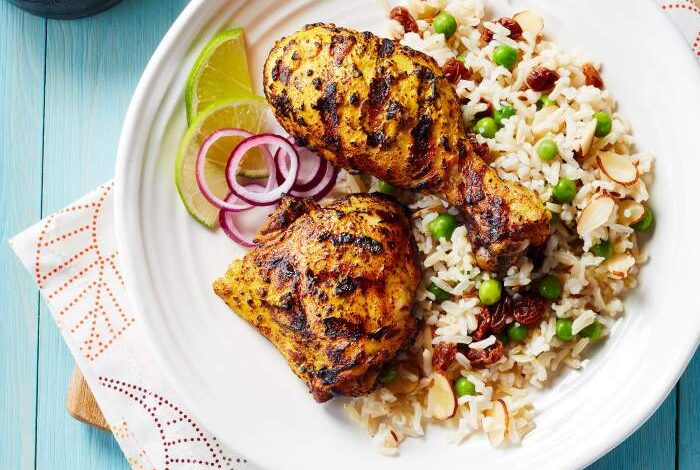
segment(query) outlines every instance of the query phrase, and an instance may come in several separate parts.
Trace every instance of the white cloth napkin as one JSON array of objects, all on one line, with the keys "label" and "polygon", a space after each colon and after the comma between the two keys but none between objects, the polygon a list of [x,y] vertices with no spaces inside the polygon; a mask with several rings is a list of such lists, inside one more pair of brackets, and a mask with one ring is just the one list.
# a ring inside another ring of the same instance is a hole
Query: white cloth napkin
[{"label": "white cloth napkin", "polygon": [[[69,348],[92,391],[116,439],[132,467],[138,469],[167,469],[171,467],[239,469],[247,465],[246,458],[227,449],[191,417],[150,357],[139,321],[140,312],[133,311],[127,303],[125,287],[118,263],[113,231],[113,183],[107,183],[68,207],[46,218],[9,241],[25,267],[34,277]],[[690,0],[668,3],[657,0],[662,10],[669,15],[692,48],[693,53],[700,61],[700,9]]]},{"label": "white cloth napkin", "polygon": [[129,308],[124,282],[118,263],[114,237],[113,206],[113,182],[98,188],[70,206],[48,217],[12,239],[10,243],[27,270],[32,274],[67,344],[129,463],[135,469],[167,469],[172,466],[189,468],[226,469],[241,469],[247,462],[244,458],[225,448],[184,409],[148,353],[137,313]]}]

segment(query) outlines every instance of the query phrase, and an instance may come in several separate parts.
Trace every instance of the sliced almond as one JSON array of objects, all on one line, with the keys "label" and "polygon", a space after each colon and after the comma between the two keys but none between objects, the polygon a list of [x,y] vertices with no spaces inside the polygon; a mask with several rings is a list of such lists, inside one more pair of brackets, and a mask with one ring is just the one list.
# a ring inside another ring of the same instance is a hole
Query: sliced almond
[{"label": "sliced almond", "polygon": [[[406,364],[401,364],[398,368],[398,374],[396,378],[385,386],[395,395],[404,395],[409,394],[416,390],[419,384],[420,376],[420,372],[413,366]],[[416,381],[411,380],[407,375],[413,375],[417,377]]]},{"label": "sliced almond", "polygon": [[645,207],[640,203],[632,199],[625,199],[618,202],[617,219],[617,223],[630,226],[636,223],[644,217],[645,211]]},{"label": "sliced almond", "polygon": [[628,274],[630,269],[634,266],[635,260],[633,256],[629,254],[625,253],[620,253],[613,256],[606,261],[606,264],[610,272],[615,276],[619,278],[626,278]]},{"label": "sliced almond", "polygon": [[416,9],[416,13],[417,19],[426,20],[432,18],[440,12],[440,8],[438,6],[425,2],[415,3]]},{"label": "sliced almond", "polygon": [[571,86],[575,88],[579,88],[583,86],[585,86],[585,76],[580,71],[572,70],[570,76],[570,82]]},{"label": "sliced almond", "polygon": [[577,231],[580,236],[586,236],[607,222],[615,209],[615,202],[613,198],[609,196],[599,196],[592,199],[582,212],[577,225]]},{"label": "sliced almond", "polygon": [[403,437],[400,434],[394,427],[381,423],[378,428],[376,434],[377,438],[382,439],[380,441],[385,452],[390,449],[394,449],[398,447]]},{"label": "sliced almond", "polygon": [[586,126],[583,130],[583,132],[580,145],[582,157],[585,157],[590,150],[593,140],[595,133],[596,125],[596,121],[592,119]]},{"label": "sliced almond", "polygon": [[544,20],[540,15],[530,10],[524,10],[514,15],[513,19],[520,25],[524,32],[530,32],[535,39],[542,31],[544,27]]},{"label": "sliced almond", "polygon": [[508,409],[505,403],[501,398],[493,402],[493,408],[485,413],[491,418],[492,422],[490,429],[487,433],[491,445],[495,447],[501,444],[506,436],[508,435],[509,427],[509,421],[510,419]]},{"label": "sliced almond", "polygon": [[627,186],[635,183],[639,177],[639,173],[637,168],[628,156],[608,151],[599,151],[596,158],[600,169],[612,180],[620,184]]},{"label": "sliced almond", "polygon": [[438,373],[434,373],[431,378],[432,380],[428,392],[427,398],[428,408],[433,418],[439,420],[445,420],[450,418],[455,415],[457,407],[457,400],[451,384],[446,377]]},{"label": "sliced almond", "polygon": [[563,122],[562,117],[566,109],[555,106],[546,106],[535,113],[532,123],[531,129],[536,138],[539,138],[544,135],[550,133],[556,134],[561,127]]}]

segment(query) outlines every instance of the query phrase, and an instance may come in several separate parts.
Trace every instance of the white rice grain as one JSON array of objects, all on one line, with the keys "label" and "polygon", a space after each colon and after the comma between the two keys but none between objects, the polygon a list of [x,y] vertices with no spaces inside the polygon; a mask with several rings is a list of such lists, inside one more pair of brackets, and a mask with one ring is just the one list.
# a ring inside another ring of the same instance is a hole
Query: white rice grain
[{"label": "white rice grain", "polygon": [[[388,34],[405,45],[432,56],[440,65],[459,55],[473,74],[456,85],[465,127],[471,129],[478,114],[509,104],[516,113],[504,121],[492,139],[476,135],[477,142],[489,145],[489,162],[503,180],[519,183],[533,191],[557,220],[551,224],[552,234],[537,263],[524,256],[502,278],[508,296],[536,289],[538,279],[549,273],[561,280],[562,292],[539,325],[530,325],[527,337],[506,347],[505,357],[486,369],[475,369],[460,348],[447,372],[452,380],[461,375],[474,384],[476,395],[459,397],[456,415],[444,423],[450,429],[449,442],[459,443],[476,433],[500,429],[503,424],[488,416],[495,396],[505,402],[509,408],[508,443],[517,444],[535,427],[530,391],[546,387],[552,374],[563,366],[578,370],[588,364],[589,337],[566,341],[556,338],[557,319],[571,319],[573,336],[597,320],[603,327],[602,338],[615,333],[617,319],[625,310],[620,296],[637,285],[636,274],[649,255],[638,244],[633,228],[617,223],[617,207],[607,222],[581,239],[575,230],[583,209],[601,192],[643,203],[648,202],[654,157],[646,152],[636,152],[628,121],[616,111],[616,103],[609,90],[586,85],[582,67],[588,62],[598,70],[601,65],[580,52],[564,50],[545,38],[536,38],[526,31],[523,40],[514,41],[502,25],[485,19],[494,17],[485,11],[483,0],[398,0],[417,20],[419,33],[405,33],[398,21],[387,21]],[[471,336],[478,326],[483,307],[476,292],[482,281],[494,276],[478,268],[465,226],[460,224],[449,240],[435,240],[430,233],[429,224],[443,211],[458,216],[458,210],[437,197],[400,191],[397,196],[410,209],[414,235],[423,269],[423,280],[416,293],[414,312],[422,327],[414,346],[400,358],[399,376],[418,385],[409,394],[394,394],[384,387],[364,397],[353,399],[344,407],[349,417],[372,434],[381,452],[394,456],[404,438],[422,436],[430,415],[427,409],[427,392],[431,384],[433,350],[442,342],[465,344],[470,352],[492,348],[498,340],[493,334],[475,343]],[[640,179],[626,187],[611,180],[598,167],[595,154],[606,149],[627,156],[638,166]],[[593,245],[609,239],[615,252],[633,255],[635,263],[624,280],[610,272],[605,259],[590,253]],[[548,94],[554,105],[542,107],[537,101],[544,95],[527,87],[526,77],[537,64],[557,70],[560,77]],[[377,181],[365,176],[353,176],[342,171],[335,193],[377,190]],[[452,13],[459,26],[451,39],[435,33],[431,17],[441,9]],[[520,49],[519,61],[512,71],[493,63],[492,52],[500,44]],[[578,187],[573,203],[559,203],[553,198],[552,189],[563,176],[574,181]],[[589,139],[595,126],[595,113],[603,111],[612,117],[612,130],[606,137]],[[537,148],[545,137],[556,141],[559,157],[547,162],[540,160]],[[427,289],[431,283],[450,294],[451,299],[439,303]],[[493,39],[484,46],[481,37],[481,28],[493,31]],[[590,151],[581,156],[581,146],[590,140]]]}]

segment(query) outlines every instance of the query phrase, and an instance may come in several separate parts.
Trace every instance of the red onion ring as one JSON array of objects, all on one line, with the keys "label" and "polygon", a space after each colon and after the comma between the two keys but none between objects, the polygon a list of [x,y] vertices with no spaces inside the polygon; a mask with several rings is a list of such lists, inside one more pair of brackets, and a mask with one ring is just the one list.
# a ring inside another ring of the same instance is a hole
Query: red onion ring
[{"label": "red onion ring", "polygon": [[328,163],[326,171],[322,178],[316,187],[306,191],[291,190],[289,194],[296,197],[311,197],[318,201],[322,199],[332,190],[336,183],[339,172],[337,168]]},{"label": "red onion ring", "polygon": [[[264,133],[246,138],[240,142],[232,154],[226,169],[226,177],[232,192],[244,201],[256,206],[275,204],[281,199],[282,195],[289,192],[295,183],[299,169],[299,157],[294,147],[284,138],[276,134]],[[291,159],[289,171],[284,181],[274,188],[269,188],[274,179],[273,174],[277,171],[271,156],[268,161],[269,177],[265,192],[256,193],[249,190],[236,180],[236,171],[247,151],[258,146],[277,146],[284,152],[288,153]]]},{"label": "red onion ring", "polygon": [[[299,191],[306,191],[315,187],[321,180],[325,174],[328,163],[327,161],[304,147],[295,146],[294,146],[299,156],[300,166],[298,176],[292,189]],[[289,161],[290,159],[288,154],[278,149],[275,154],[274,159],[278,172],[277,180],[280,185],[282,180],[288,177],[289,169]]]},{"label": "red onion ring", "polygon": [[255,246],[252,239],[250,239],[239,230],[235,223],[234,219],[226,212],[220,212],[219,217],[220,225],[226,235],[235,242],[240,245],[247,248],[251,248]]},{"label": "red onion ring", "polygon": [[[318,201],[326,196],[335,185],[339,170],[332,165],[309,150],[295,146],[282,136],[270,133],[254,135],[242,129],[229,128],[216,131],[206,138],[198,153],[196,163],[196,178],[198,186],[207,200],[220,209],[219,222],[226,235],[239,244],[249,248],[254,246],[253,237],[244,233],[237,224],[238,218],[245,211],[253,210],[274,211],[274,205],[286,194],[298,197],[312,197]],[[227,197],[223,200],[213,193],[206,183],[205,178],[206,155],[214,144],[222,137],[244,137],[231,154],[225,170],[226,180],[231,191]],[[240,181],[236,174],[241,162],[248,151],[255,147],[260,147],[268,169],[269,175],[264,185],[257,181],[251,182]],[[274,159],[270,153],[269,146],[278,146]],[[305,176],[301,178],[302,157],[306,165],[303,172]]]},{"label": "red onion ring", "polygon": [[[254,246],[252,237],[243,233],[237,225],[237,217],[244,215],[240,212],[256,207],[243,202],[236,194],[231,193],[226,197],[226,202],[233,204],[237,202],[242,205],[245,204],[248,208],[238,211],[221,210],[219,214],[219,222],[222,229],[226,235],[238,244],[245,247],[250,248]],[[251,191],[257,193],[261,193],[266,191],[266,187],[258,183],[251,183],[245,186]]]},{"label": "red onion ring", "polygon": [[[276,177],[278,171],[273,158],[268,148],[262,145],[260,149],[263,153],[263,157],[265,158],[268,171],[267,181],[264,190],[269,191],[278,185]],[[236,146],[229,157],[225,170],[226,175],[233,171],[233,177],[235,181],[238,181],[237,168],[231,169],[233,158],[233,154],[239,146]],[[234,191],[229,177],[227,176],[226,180],[230,190]],[[255,135],[246,131],[242,131],[248,134],[245,138],[253,137]],[[240,183],[247,186],[253,182],[249,180]],[[241,159],[238,163],[239,165],[242,160],[242,156]],[[275,153],[276,155],[279,150]]]},{"label": "red onion ring", "polygon": [[[221,209],[221,212],[234,213],[246,211],[250,209],[254,206],[240,199],[239,197],[232,193],[229,193],[225,200],[229,204],[230,204],[238,209]],[[266,189],[263,185],[256,183],[249,183],[248,185],[249,187],[253,186],[260,189],[255,189],[256,192],[262,192]]]},{"label": "red onion ring", "polygon": [[[221,129],[214,132],[207,137],[200,148],[197,156],[195,173],[197,184],[205,199],[218,208],[230,211],[238,211],[242,210],[240,204],[233,204],[219,198],[208,186],[205,179],[205,170],[206,156],[210,148],[220,139],[226,137],[238,137],[249,138],[253,135],[242,129],[231,128],[229,129]],[[271,176],[275,171],[275,165],[268,151],[264,153]],[[268,177],[268,186],[274,183],[274,177]],[[227,163],[227,170],[229,166]]]}]

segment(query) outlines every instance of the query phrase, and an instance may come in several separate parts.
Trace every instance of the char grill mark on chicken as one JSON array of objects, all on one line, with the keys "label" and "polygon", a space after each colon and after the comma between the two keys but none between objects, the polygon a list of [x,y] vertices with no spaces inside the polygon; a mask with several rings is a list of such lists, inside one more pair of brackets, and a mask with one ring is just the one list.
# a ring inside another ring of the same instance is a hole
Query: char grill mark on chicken
[{"label": "char grill mark on chicken", "polygon": [[224,276],[214,283],[214,291],[241,317],[247,321],[276,346],[297,376],[307,383],[315,399],[321,403],[336,394],[355,396],[367,394],[375,388],[379,371],[384,364],[410,345],[416,334],[416,320],[412,313],[414,294],[420,280],[420,271],[416,249],[406,211],[392,198],[376,194],[359,194],[345,197],[323,208],[312,201],[286,197],[258,233],[255,247],[241,260],[234,261]]},{"label": "char grill mark on chicken", "polygon": [[477,155],[466,137],[458,97],[438,64],[428,56],[387,39],[327,24],[315,24],[278,41],[269,54],[264,71],[264,90],[280,123],[298,142],[345,169],[364,171],[397,187],[437,195],[459,208],[464,216],[479,265],[486,270],[503,272],[529,247],[543,246],[549,234],[549,215],[536,194],[518,184],[501,180],[494,169]]}]

